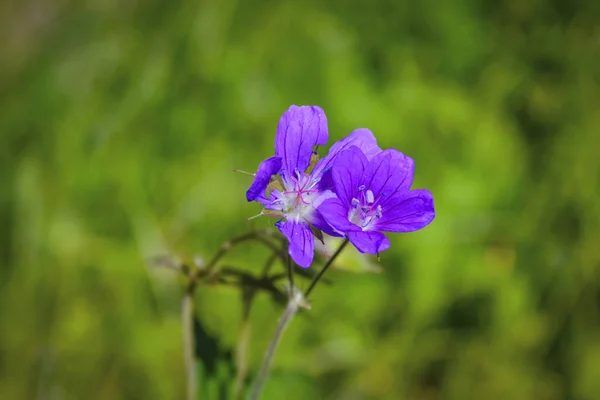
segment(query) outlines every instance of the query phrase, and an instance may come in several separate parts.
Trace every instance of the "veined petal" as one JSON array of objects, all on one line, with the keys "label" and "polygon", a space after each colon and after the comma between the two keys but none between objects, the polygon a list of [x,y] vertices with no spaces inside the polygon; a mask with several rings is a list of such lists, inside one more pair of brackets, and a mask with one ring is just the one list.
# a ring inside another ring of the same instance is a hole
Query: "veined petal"
[{"label": "veined petal", "polygon": [[311,224],[315,227],[320,230],[324,233],[328,235],[337,237],[344,236],[342,232],[337,231],[334,227],[332,227],[324,217],[319,210],[314,210],[314,211],[311,217]]},{"label": "veined petal", "polygon": [[386,250],[390,247],[390,243],[387,237],[383,233],[375,231],[352,231],[348,233],[348,238],[357,249],[362,253],[376,254],[377,253]]},{"label": "veined petal", "polygon": [[369,163],[366,174],[366,187],[371,190],[376,196],[381,195],[388,197],[400,190],[408,190],[412,184],[414,171],[414,161],[409,157],[394,149],[387,149],[374,157]]},{"label": "veined petal", "polygon": [[296,169],[302,173],[306,170],[310,163],[313,146],[326,144],[328,139],[327,120],[324,112],[319,106],[298,106],[292,105],[282,116],[278,125],[275,141],[275,155],[281,158],[283,162],[282,171],[284,179],[293,177]]},{"label": "veined petal", "polygon": [[308,268],[312,263],[314,256],[314,237],[307,223],[299,222],[292,220],[276,222],[277,227],[288,240],[289,244],[288,252],[294,262],[304,268]]},{"label": "veined petal", "polygon": [[332,198],[323,202],[317,210],[329,224],[337,230],[344,233],[350,230],[361,230],[358,226],[350,222],[348,218],[349,208],[348,210],[348,205],[344,204],[339,198]]},{"label": "veined petal", "polygon": [[350,148],[339,153],[332,168],[332,177],[336,193],[341,202],[347,206],[351,204],[352,200],[358,192],[357,190],[362,181],[368,161],[359,148],[355,146],[351,146]]},{"label": "veined petal", "polygon": [[247,201],[251,201],[256,200],[258,196],[263,195],[263,197],[272,175],[276,174],[280,171],[282,164],[281,158],[274,156],[263,161],[259,166],[255,175],[255,177],[250,187],[246,193]]},{"label": "veined petal", "polygon": [[312,202],[312,206],[314,209],[310,215],[306,218],[308,222],[318,229],[327,234],[331,236],[341,236],[324,218],[320,212],[317,209],[323,202],[329,199],[337,199],[337,196],[330,190],[326,190],[319,193],[316,198]]},{"label": "veined petal", "polygon": [[349,135],[332,145],[327,156],[318,161],[313,171],[313,176],[326,174],[329,176],[324,176],[321,181],[320,187],[329,189],[332,182],[330,174],[331,168],[338,154],[343,151],[348,149],[352,146],[358,147],[363,153],[368,160],[370,160],[376,155],[382,151],[377,145],[377,142],[371,131],[365,128],[361,128],[355,130]]},{"label": "veined petal", "polygon": [[402,192],[398,192],[386,200],[382,204],[382,217],[377,223],[377,229],[385,231],[396,232],[411,232],[421,229],[431,223],[435,217],[435,212],[432,194],[427,190],[421,189]]},{"label": "veined petal", "polygon": [[313,208],[317,208],[325,201],[329,199],[336,198],[337,198],[336,194],[331,190],[324,190],[319,192],[312,202],[312,206]]}]

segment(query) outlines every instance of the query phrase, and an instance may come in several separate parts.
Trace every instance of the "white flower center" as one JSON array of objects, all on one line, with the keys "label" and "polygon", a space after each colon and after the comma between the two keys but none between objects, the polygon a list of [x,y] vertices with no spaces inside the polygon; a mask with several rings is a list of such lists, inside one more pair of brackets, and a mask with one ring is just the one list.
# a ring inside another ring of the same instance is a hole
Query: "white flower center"
[{"label": "white flower center", "polygon": [[348,213],[348,220],[354,224],[361,227],[363,231],[366,231],[374,228],[375,224],[382,216],[382,208],[379,203],[384,194],[382,193],[376,200],[373,193],[370,189],[365,191],[365,185],[361,185],[358,189],[359,194],[358,198],[352,198],[352,207]]},{"label": "white flower center", "polygon": [[282,205],[282,210],[285,214],[286,219],[292,219],[298,221],[301,219],[310,220],[311,216],[314,211],[314,207],[313,203],[320,191],[314,187],[319,183],[320,178],[315,179],[311,176],[306,174],[300,174],[297,170],[294,176],[284,182],[285,190],[277,201],[280,201]]}]

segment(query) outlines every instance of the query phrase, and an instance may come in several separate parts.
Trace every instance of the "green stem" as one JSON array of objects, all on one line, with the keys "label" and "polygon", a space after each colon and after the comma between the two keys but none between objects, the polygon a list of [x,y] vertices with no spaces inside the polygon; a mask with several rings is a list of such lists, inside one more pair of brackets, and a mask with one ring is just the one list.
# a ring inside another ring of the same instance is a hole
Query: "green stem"
[{"label": "green stem", "polygon": [[296,313],[301,305],[306,305],[305,300],[320,280],[326,271],[333,263],[348,243],[349,239],[344,240],[333,255],[326,263],[317,276],[314,278],[306,292],[304,297],[300,291],[294,291],[291,270],[291,263],[288,261],[288,270],[290,282],[290,298],[285,310],[279,320],[273,337],[266,352],[258,374],[253,384],[249,398],[251,400],[258,400],[266,382],[274,356],[283,333]]},{"label": "green stem", "polygon": [[305,298],[309,299],[308,298],[315,286],[319,281],[322,277],[326,271],[333,263],[347,244],[350,241],[346,238],[341,244],[336,251],[332,256],[326,263],[317,276],[313,280],[308,288],[305,293]]},{"label": "green stem", "polygon": [[194,324],[194,311],[193,300],[194,288],[191,284],[183,297],[182,306],[182,332],[184,359],[187,385],[186,398],[188,400],[196,400],[198,387],[197,378],[197,365],[195,355]]},{"label": "green stem", "polygon": [[236,366],[235,391],[235,399],[240,400],[243,398],[244,389],[248,370],[248,346],[250,335],[250,323],[249,319],[251,307],[254,297],[254,291],[251,289],[244,288],[243,299],[243,306],[242,317],[236,355]]},{"label": "green stem", "polygon": [[266,382],[275,353],[284,331],[296,313],[302,301],[302,296],[300,292],[297,292],[291,297],[283,314],[279,320],[273,337],[266,352],[258,374],[253,384],[249,398],[251,400],[258,400]]}]

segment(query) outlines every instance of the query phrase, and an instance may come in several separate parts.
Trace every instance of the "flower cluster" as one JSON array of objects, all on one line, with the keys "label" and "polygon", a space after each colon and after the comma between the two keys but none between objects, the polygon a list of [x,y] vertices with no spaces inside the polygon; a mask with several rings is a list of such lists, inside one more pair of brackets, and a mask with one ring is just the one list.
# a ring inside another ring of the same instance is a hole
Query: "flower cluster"
[{"label": "flower cluster", "polygon": [[259,166],[252,183],[246,194],[247,200],[260,202],[264,206],[263,214],[280,218],[275,225],[289,241],[289,253],[295,263],[302,267],[310,267],[314,256],[314,237],[323,233],[333,236],[341,236],[349,239],[360,252],[374,254],[388,249],[391,243],[382,232],[411,232],[423,228],[433,220],[435,216],[432,194],[425,189],[411,190],[415,161],[395,149],[380,150],[373,134],[367,129],[357,129],[348,136],[332,145],[326,157],[319,160],[315,148],[328,142],[327,120],[322,108],[315,106],[291,106],[280,119],[275,138],[275,156],[264,160]]}]

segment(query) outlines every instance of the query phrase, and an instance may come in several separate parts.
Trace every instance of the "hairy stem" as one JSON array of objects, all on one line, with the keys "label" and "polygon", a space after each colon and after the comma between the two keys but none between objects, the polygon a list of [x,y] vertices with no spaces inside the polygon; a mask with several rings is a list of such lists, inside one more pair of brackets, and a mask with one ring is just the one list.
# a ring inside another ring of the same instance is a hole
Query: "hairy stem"
[{"label": "hairy stem", "polygon": [[182,305],[182,332],[184,359],[187,387],[186,391],[187,395],[186,400],[196,400],[198,387],[197,378],[197,365],[195,355],[194,322],[194,308],[193,301],[194,287],[191,285],[186,292],[183,298]]},{"label": "hairy stem", "polygon": [[276,350],[283,334],[283,333],[298,310],[303,298],[301,293],[297,292],[291,297],[283,314],[279,320],[274,334],[269,345],[257,376],[252,386],[249,400],[258,400],[265,385]]},{"label": "hairy stem", "polygon": [[346,238],[340,245],[336,251],[332,256],[325,264],[319,273],[313,280],[308,288],[305,293],[305,297],[308,298],[315,286],[319,281],[322,277],[326,271],[333,263],[348,243],[350,241]]}]

